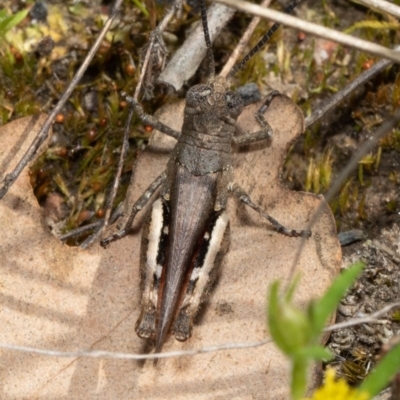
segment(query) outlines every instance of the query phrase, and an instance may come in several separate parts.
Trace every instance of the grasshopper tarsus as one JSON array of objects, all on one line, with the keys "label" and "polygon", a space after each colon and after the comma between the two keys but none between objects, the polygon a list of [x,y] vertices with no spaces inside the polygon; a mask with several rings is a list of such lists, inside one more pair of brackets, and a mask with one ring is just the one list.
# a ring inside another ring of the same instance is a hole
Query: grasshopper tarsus
[{"label": "grasshopper tarsus", "polygon": [[135,331],[140,338],[145,339],[149,339],[154,337],[154,333],[156,329],[156,310],[157,309],[153,308],[149,310],[143,310],[141,315],[138,320],[135,327]]},{"label": "grasshopper tarsus", "polygon": [[121,230],[117,233],[112,235],[105,238],[100,241],[100,245],[104,248],[107,248],[111,243],[120,239],[121,239],[129,233],[124,229],[122,230]]},{"label": "grasshopper tarsus", "polygon": [[283,228],[277,227],[275,226],[277,225],[273,225],[274,227],[277,231],[278,232],[285,235],[285,236],[292,237],[300,237],[307,238],[311,237],[311,231],[309,230],[290,230],[284,227]]},{"label": "grasshopper tarsus", "polygon": [[176,340],[183,342],[187,340],[191,335],[192,327],[192,323],[191,316],[188,314],[186,309],[181,309],[173,327],[173,333]]},{"label": "grasshopper tarsus", "polygon": [[300,231],[301,235],[299,236],[306,238],[310,238],[312,234],[311,230],[302,230]]},{"label": "grasshopper tarsus", "polygon": [[103,248],[107,248],[112,242],[119,240],[128,235],[131,228],[132,222],[138,211],[139,210],[134,210],[132,214],[133,214],[133,217],[128,220],[128,221],[122,229],[118,226],[117,227],[119,230],[115,233],[100,240],[100,244]]}]

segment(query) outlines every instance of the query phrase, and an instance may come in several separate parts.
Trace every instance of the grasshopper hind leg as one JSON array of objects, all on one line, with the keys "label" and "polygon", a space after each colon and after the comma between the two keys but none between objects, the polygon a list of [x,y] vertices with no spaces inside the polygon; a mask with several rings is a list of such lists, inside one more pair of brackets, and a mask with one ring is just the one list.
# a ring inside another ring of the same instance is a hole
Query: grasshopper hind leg
[{"label": "grasshopper hind leg", "polygon": [[135,330],[139,337],[146,339],[155,337],[156,330],[157,308],[160,283],[165,259],[165,252],[168,240],[168,217],[169,211],[167,206],[163,200],[159,197],[153,204],[152,208],[147,216],[142,236],[140,268],[141,274],[142,304],[142,308],[140,316],[136,324]]},{"label": "grasshopper hind leg", "polygon": [[183,300],[177,315],[173,328],[173,332],[176,339],[180,341],[185,341],[190,337],[194,318],[198,310],[201,303],[205,298],[209,292],[216,277],[218,268],[221,263],[224,256],[228,249],[229,243],[229,220],[226,212],[218,212],[212,219],[201,243],[195,260],[194,265]]}]

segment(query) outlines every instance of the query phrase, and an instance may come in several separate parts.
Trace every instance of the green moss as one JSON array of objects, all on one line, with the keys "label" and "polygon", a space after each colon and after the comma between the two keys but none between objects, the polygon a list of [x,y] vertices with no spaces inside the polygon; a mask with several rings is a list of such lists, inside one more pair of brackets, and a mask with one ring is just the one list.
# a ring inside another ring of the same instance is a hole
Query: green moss
[{"label": "green moss", "polygon": [[333,158],[332,153],[332,149],[326,149],[322,155],[316,159],[312,158],[309,161],[309,165],[306,178],[305,189],[307,191],[311,191],[315,193],[320,193],[327,190],[331,184],[332,170]]},{"label": "green moss", "polygon": [[394,311],[393,311],[391,316],[392,320],[396,322],[400,322],[400,310],[396,310]]},{"label": "green moss", "polygon": [[391,213],[395,213],[397,211],[398,207],[398,203],[397,199],[392,199],[388,201],[386,207],[387,211]]}]

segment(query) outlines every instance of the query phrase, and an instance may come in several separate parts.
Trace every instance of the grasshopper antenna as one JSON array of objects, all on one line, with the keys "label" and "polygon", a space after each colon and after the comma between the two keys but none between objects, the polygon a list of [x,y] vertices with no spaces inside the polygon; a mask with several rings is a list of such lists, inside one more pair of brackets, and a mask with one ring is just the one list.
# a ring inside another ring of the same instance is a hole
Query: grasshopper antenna
[{"label": "grasshopper antenna", "polygon": [[201,17],[203,28],[204,36],[206,44],[207,50],[207,56],[209,64],[209,71],[208,75],[209,75],[211,80],[215,75],[215,63],[214,56],[212,50],[212,46],[210,38],[207,17],[207,10],[205,2],[205,0],[201,0],[200,3]]},{"label": "grasshopper antenna", "polygon": [[[228,82],[233,76],[235,76],[238,71],[244,68],[248,61],[258,52],[262,49],[262,48],[269,40],[279,27],[281,25],[278,23],[274,23],[272,27],[269,30],[260,40],[256,45],[239,63],[235,65],[229,73],[227,77]],[[294,9],[302,0],[294,0],[290,5],[284,9],[285,13],[290,14]]]}]

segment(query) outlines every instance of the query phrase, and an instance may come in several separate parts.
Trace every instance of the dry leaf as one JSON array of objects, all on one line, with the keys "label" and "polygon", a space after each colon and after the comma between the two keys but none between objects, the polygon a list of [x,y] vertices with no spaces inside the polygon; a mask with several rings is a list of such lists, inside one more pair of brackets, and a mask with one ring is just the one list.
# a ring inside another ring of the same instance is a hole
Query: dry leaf
[{"label": "dry leaf", "polygon": [[[144,213],[139,216],[134,233],[103,250],[98,244],[85,251],[63,245],[48,232],[29,184],[28,175],[25,171],[0,203],[0,223],[3,229],[0,254],[2,260],[1,279],[1,310],[2,342],[67,351],[90,348],[121,352],[141,353],[149,350],[144,342],[135,335],[134,326],[140,310],[139,275],[139,229]],[[228,351],[162,360],[155,369],[150,362],[113,360],[53,358],[2,350],[1,398],[48,399],[52,398],[85,399],[93,398],[116,399],[144,398],[149,399],[240,399],[288,399],[289,371],[287,362],[272,344],[260,348]],[[231,199],[229,206],[231,221],[231,246],[222,266],[219,280],[194,327],[193,337],[183,344],[169,338],[163,351],[199,348],[209,345],[260,340],[267,337],[265,317],[267,287],[272,280],[286,278],[301,240],[276,234],[257,214]],[[289,145],[303,130],[303,118],[298,108],[286,97],[277,97],[265,115],[275,132],[271,145],[263,144],[237,154],[235,178],[251,195],[255,202],[262,205],[271,215],[290,228],[304,229],[312,214],[324,198],[308,194],[288,191],[279,182],[279,172]],[[322,293],[339,270],[341,261],[340,245],[336,237],[335,222],[327,204],[303,250],[297,268],[303,275],[296,300],[301,304]],[[140,158],[126,206],[140,195],[165,166],[168,156],[165,150],[173,144],[172,140],[155,132],[152,144]],[[3,149],[15,149],[11,155],[18,159],[23,147],[14,145],[30,118],[14,122],[2,128],[0,134]],[[160,119],[177,130],[181,126],[183,103],[168,106],[161,112]],[[253,117],[254,110],[246,110],[239,121],[245,130],[258,129]],[[0,166],[4,165],[2,160],[10,155],[2,150]]]}]

